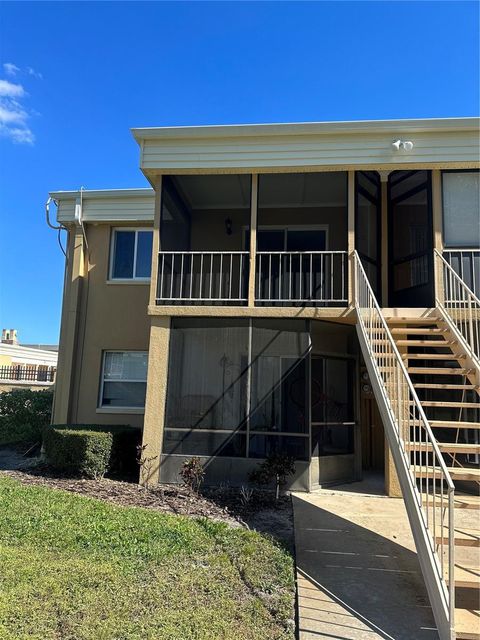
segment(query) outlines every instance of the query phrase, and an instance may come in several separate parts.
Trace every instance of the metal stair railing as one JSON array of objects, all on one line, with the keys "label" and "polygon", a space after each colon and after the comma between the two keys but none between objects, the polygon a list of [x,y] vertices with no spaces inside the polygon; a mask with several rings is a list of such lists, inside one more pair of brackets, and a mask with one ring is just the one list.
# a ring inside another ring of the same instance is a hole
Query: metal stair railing
[{"label": "metal stair railing", "polygon": [[435,299],[436,305],[445,320],[466,352],[478,369],[480,369],[480,300],[459,275],[445,259],[437,249],[434,250],[435,269],[437,280]]},{"label": "metal stair railing", "polygon": [[436,440],[399,351],[376,299],[356,250],[354,254],[355,278],[354,298],[358,321],[357,330],[364,358],[383,421],[386,435],[394,461],[424,578],[441,640],[454,638],[455,587],[454,582],[454,485]]}]

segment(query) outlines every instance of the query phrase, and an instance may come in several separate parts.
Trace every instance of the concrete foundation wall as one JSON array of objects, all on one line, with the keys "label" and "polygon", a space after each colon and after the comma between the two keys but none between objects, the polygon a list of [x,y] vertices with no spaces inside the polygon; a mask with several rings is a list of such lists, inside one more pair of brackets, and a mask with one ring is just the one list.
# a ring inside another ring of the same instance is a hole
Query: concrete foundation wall
[{"label": "concrete foundation wall", "polygon": [[[259,459],[235,458],[221,457],[217,458],[201,457],[202,462],[205,466],[205,485],[220,485],[238,487],[249,484],[248,475],[253,470],[263,461]],[[177,483],[181,481],[180,471],[184,462],[192,456],[168,455],[162,455],[161,459],[160,480],[166,483]],[[295,476],[290,476],[284,490],[309,491],[309,462],[296,461],[295,465],[296,471]]]}]

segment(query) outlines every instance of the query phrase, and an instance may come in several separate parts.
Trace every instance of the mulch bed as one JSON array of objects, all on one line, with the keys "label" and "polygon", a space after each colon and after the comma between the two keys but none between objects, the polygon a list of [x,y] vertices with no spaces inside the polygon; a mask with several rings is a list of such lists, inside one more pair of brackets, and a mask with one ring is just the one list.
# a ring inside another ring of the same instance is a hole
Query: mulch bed
[{"label": "mulch bed", "polygon": [[0,471],[0,473],[18,480],[24,484],[47,486],[99,499],[122,506],[133,506],[154,509],[165,513],[198,517],[205,517],[231,525],[255,529],[278,539],[290,549],[293,545],[293,519],[290,496],[283,496],[275,503],[270,492],[257,491],[245,498],[239,489],[229,488],[204,488],[199,495],[184,485],[166,485],[158,484],[146,489],[135,483],[105,478],[96,480],[62,477],[55,474],[43,463],[29,469]]}]

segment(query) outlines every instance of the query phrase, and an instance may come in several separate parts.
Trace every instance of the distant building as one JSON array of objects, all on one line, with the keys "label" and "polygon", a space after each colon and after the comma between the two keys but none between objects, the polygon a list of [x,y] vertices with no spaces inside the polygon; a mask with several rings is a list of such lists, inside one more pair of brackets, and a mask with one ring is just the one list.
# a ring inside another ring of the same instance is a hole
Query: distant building
[{"label": "distant building", "polygon": [[51,387],[55,382],[58,354],[58,345],[23,345],[19,343],[16,329],[3,329],[0,344],[0,392],[18,388],[26,388],[39,389]]}]

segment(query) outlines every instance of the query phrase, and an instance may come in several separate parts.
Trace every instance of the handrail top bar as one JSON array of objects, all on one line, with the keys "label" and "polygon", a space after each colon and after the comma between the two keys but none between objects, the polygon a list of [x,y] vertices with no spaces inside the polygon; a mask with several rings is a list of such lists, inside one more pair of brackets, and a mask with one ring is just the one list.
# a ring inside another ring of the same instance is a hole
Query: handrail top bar
[{"label": "handrail top bar", "polygon": [[[365,272],[357,251],[353,250],[357,266],[359,267],[363,276],[367,288],[372,298],[374,307],[379,315],[381,323],[383,326],[388,340],[391,344],[393,351],[407,384],[417,409],[432,443],[432,448],[436,456],[448,487],[449,492],[454,492],[454,484],[439,448],[429,422],[422,407],[415,389],[397,348],[392,335],[377,301]],[[355,293],[355,299],[357,302],[357,290]]]},{"label": "handrail top bar", "polygon": [[468,286],[465,282],[456,272],[453,268],[444,258],[440,252],[436,249],[434,249],[434,253],[439,257],[448,268],[454,276],[461,284],[464,288],[473,298],[476,303],[480,306],[480,300],[472,290]]},{"label": "handrail top bar", "polygon": [[179,255],[193,255],[191,254],[200,255],[249,255],[249,251],[176,251],[160,250],[158,255],[163,255],[167,254],[172,255],[172,254]]},{"label": "handrail top bar", "polygon": [[326,250],[322,251],[256,251],[256,255],[309,255],[340,254],[344,255],[349,254],[347,250]]},{"label": "handrail top bar", "polygon": [[[228,255],[249,255],[249,251],[208,251],[210,250],[202,251],[176,251],[160,250],[158,254],[192,255],[190,254],[203,255],[217,254]],[[345,255],[349,253],[347,250],[327,250],[323,251],[257,251],[256,255],[266,255],[279,254],[283,255],[292,254],[303,254],[307,255],[314,254],[341,254]]]},{"label": "handrail top bar", "polygon": [[474,252],[480,253],[480,248],[478,247],[467,248],[463,247],[464,248],[457,248],[459,249],[453,248],[444,248],[443,253],[463,253],[461,252],[476,253]]}]

